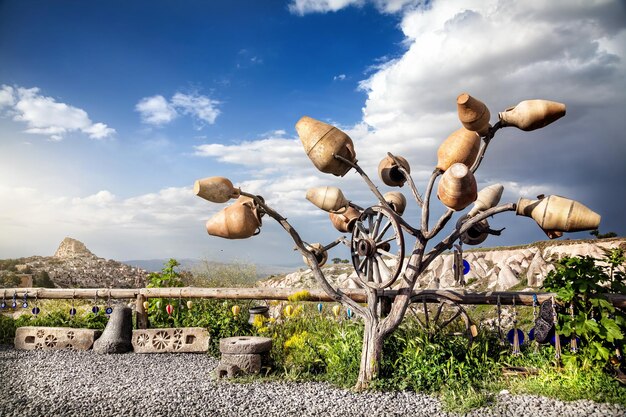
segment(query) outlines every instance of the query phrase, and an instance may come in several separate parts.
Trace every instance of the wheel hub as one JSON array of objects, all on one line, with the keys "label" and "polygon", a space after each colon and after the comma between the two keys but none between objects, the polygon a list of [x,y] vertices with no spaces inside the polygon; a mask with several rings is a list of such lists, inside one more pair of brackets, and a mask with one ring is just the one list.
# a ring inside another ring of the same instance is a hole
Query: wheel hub
[{"label": "wheel hub", "polygon": [[373,239],[367,238],[369,239],[363,239],[358,242],[357,247],[357,252],[359,256],[372,257],[376,252],[376,244]]}]

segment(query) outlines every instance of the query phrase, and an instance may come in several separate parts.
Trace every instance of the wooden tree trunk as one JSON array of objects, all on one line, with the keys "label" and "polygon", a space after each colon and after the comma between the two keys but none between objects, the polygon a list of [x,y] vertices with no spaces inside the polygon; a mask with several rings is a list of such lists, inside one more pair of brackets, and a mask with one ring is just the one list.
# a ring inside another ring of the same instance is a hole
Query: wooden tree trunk
[{"label": "wooden tree trunk", "polygon": [[382,358],[384,335],[379,332],[378,320],[375,316],[373,319],[365,318],[364,323],[364,328],[362,352],[359,375],[355,388],[357,390],[363,390],[368,388],[371,381],[378,376],[380,364]]}]

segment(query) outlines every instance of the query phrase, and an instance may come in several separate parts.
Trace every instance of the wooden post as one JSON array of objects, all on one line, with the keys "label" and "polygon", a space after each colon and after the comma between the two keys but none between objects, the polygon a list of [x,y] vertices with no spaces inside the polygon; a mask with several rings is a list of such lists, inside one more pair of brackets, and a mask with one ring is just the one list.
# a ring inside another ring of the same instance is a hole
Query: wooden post
[{"label": "wooden post", "polygon": [[147,312],[143,304],[147,299],[143,294],[138,294],[136,298],[136,325],[137,329],[148,329],[148,317]]}]

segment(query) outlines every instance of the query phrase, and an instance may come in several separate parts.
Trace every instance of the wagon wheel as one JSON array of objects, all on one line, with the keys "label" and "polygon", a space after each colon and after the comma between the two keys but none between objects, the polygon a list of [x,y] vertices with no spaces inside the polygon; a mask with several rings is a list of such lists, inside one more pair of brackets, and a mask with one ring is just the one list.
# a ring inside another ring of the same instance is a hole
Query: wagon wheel
[{"label": "wagon wheel", "polygon": [[464,308],[456,302],[444,296],[432,294],[415,296],[411,298],[412,303],[409,307],[410,312],[419,324],[428,334],[431,340],[437,335],[441,336],[466,338],[468,341],[468,345],[472,343],[473,339],[476,335],[476,327],[472,322]]},{"label": "wagon wheel", "polygon": [[389,287],[395,282],[401,271],[404,259],[404,241],[400,225],[396,218],[396,214],[389,209],[379,206],[374,206],[365,209],[358,219],[353,229],[351,246],[352,260],[358,279],[362,284],[374,289],[381,289]]}]

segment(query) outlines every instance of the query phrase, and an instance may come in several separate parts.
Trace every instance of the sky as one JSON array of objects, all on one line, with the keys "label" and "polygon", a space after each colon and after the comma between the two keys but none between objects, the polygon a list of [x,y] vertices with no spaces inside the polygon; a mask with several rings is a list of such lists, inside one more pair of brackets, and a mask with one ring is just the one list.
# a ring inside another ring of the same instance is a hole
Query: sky
[{"label": "sky", "polygon": [[[600,231],[626,235],[623,211],[626,206],[626,7],[621,0],[473,0],[463,1],[373,0],[193,1],[67,1],[1,0],[0,5],[0,259],[51,254],[66,235],[80,240],[98,256],[115,259],[191,258],[293,266],[302,262],[290,238],[275,222],[265,216],[260,235],[244,240],[227,240],[207,235],[204,223],[225,205],[210,203],[192,194],[194,180],[212,176],[226,176],[240,189],[263,196],[269,205],[288,218],[305,241],[329,243],[338,237],[327,216],[304,198],[308,187],[338,185],[349,199],[366,208],[377,202],[355,170],[340,178],[317,171],[305,154],[294,127],[304,114],[337,126],[352,138],[359,163],[383,192],[400,190],[410,199],[408,188],[392,189],[380,182],[375,169],[388,151],[408,159],[416,185],[422,194],[435,165],[438,145],[460,125],[456,111],[456,97],[465,91],[487,104],[494,124],[500,112],[526,99],[547,99],[567,104],[567,116],[540,130],[526,132],[510,127],[497,132],[476,175],[479,189],[498,182],[504,186],[503,203],[555,193],[581,202],[602,216]],[[490,236],[483,247],[523,244],[547,239],[533,220],[508,212],[488,220],[494,229],[506,228],[500,237]],[[410,200],[405,218],[412,224],[419,223],[417,204]],[[433,197],[431,223],[445,211],[443,205]],[[333,249],[329,257],[350,258],[347,247]],[[578,232],[560,238],[589,238],[589,232]]]}]

